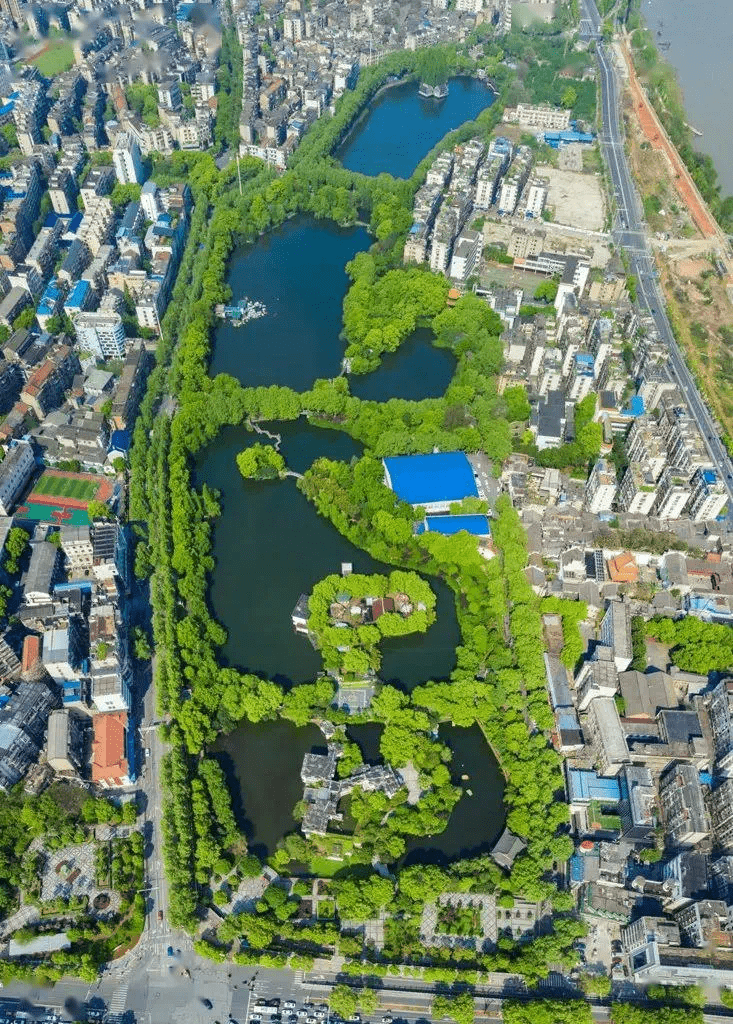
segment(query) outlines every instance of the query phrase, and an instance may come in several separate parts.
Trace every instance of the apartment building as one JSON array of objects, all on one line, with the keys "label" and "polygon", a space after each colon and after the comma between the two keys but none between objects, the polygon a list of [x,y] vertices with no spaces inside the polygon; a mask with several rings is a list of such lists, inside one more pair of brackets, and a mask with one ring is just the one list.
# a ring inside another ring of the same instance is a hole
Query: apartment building
[{"label": "apartment building", "polygon": [[681,763],[673,765],[659,776],[659,797],[661,810],[665,825],[665,833],[669,842],[675,847],[694,847],[710,834],[710,824],[698,771],[694,765]]}]

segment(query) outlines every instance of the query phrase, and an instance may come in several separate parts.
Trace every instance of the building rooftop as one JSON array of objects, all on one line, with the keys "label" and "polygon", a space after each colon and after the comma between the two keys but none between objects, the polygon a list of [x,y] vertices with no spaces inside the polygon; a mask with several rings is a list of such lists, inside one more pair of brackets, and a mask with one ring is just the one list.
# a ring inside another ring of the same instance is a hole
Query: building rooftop
[{"label": "building rooftop", "polygon": [[70,948],[71,942],[65,932],[51,934],[42,934],[35,937],[30,942],[21,942],[12,938],[9,943],[8,954],[11,958],[16,957],[25,957],[51,953]]},{"label": "building rooftop", "polygon": [[546,674],[550,695],[550,699],[553,710],[568,708],[573,708],[574,704],[568,678],[568,671],[556,655],[545,653],[544,657]]},{"label": "building rooftop", "polygon": [[647,674],[632,670],[619,674],[620,688],[625,707],[624,718],[646,718],[654,720],[659,710],[673,708],[677,703],[670,677],[665,672],[653,672]]},{"label": "building rooftop", "polygon": [[483,537],[490,536],[491,532],[488,517],[484,515],[465,515],[427,516],[424,522],[424,528],[431,532],[438,532],[445,535],[453,535],[463,530],[476,536]]},{"label": "building rooftop", "polygon": [[674,710],[665,709],[659,713],[660,728],[668,743],[681,743],[686,744],[695,738],[701,738],[703,734],[698,715],[696,711]]},{"label": "building rooftop", "polygon": [[50,593],[51,591],[58,562],[58,549],[52,544],[46,541],[32,544],[32,551],[30,563],[24,579],[24,589],[26,593]]},{"label": "building rooftop", "polygon": [[582,803],[597,800],[607,802],[618,802],[621,798],[620,784],[617,778],[607,778],[599,776],[595,771],[569,768],[567,773],[568,781],[568,794],[570,802]]},{"label": "building rooftop", "polygon": [[469,496],[478,497],[478,490],[471,465],[464,453],[457,452],[389,457],[383,460],[388,484],[401,499],[413,505],[426,505],[437,502],[459,501]]},{"label": "building rooftop", "polygon": [[96,714],[93,719],[94,736],[93,741],[93,752],[91,765],[93,782],[122,780],[128,773],[128,763],[126,757],[126,744],[127,714],[123,712]]}]

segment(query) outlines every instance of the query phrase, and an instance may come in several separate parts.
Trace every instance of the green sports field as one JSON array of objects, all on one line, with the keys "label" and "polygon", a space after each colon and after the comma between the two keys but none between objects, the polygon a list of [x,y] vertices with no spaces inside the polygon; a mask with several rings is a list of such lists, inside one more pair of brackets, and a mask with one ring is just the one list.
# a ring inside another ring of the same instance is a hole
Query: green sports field
[{"label": "green sports field", "polygon": [[44,50],[29,62],[37,67],[40,73],[46,77],[51,78],[69,69],[74,63],[74,53],[72,44],[65,38],[58,38],[48,43]]},{"label": "green sports field", "polygon": [[54,476],[44,473],[38,480],[33,489],[33,494],[64,498],[68,498],[82,502],[87,502],[93,499],[99,487],[99,483],[77,478]]}]

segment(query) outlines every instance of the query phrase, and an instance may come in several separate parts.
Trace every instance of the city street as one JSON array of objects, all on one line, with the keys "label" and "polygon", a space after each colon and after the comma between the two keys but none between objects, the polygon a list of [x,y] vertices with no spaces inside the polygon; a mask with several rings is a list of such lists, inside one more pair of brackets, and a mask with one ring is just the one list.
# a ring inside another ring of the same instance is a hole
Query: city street
[{"label": "city street", "polygon": [[613,56],[601,39],[601,20],[594,0],[582,0],[584,17],[580,28],[587,38],[595,38],[601,79],[602,134],[599,139],[615,194],[617,213],[613,233],[615,242],[626,250],[632,272],[638,281],[638,300],[640,307],[648,313],[668,350],[671,369],[702,433],[713,465],[721,478],[731,499],[729,518],[733,517],[733,466],[708,409],[695,383],[673,334],[665,309],[665,302],[657,279],[639,202],[624,148],[623,134],[620,127],[620,88]]}]

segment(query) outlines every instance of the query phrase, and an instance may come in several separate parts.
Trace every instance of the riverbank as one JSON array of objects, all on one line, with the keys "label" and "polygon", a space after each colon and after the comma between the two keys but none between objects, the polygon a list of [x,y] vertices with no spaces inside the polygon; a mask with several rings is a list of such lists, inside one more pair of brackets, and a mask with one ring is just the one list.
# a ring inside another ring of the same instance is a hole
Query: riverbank
[{"label": "riverbank", "polygon": [[[633,102],[628,101],[625,110],[629,131],[629,150],[634,176],[641,193],[671,325],[705,399],[713,413],[729,450],[733,450],[733,307],[730,300],[733,290],[728,239],[702,194],[665,127],[672,115],[675,123],[684,122],[685,115],[672,69],[663,64],[671,98],[662,118],[639,83],[635,88]],[[648,54],[654,43],[648,33],[634,35],[637,48],[625,50],[632,81],[636,81],[631,59],[650,75],[661,59],[654,49],[654,59]],[[691,135],[683,125],[687,159],[699,170],[699,159],[690,146]],[[659,104],[659,84],[649,95]],[[640,56],[639,44],[644,41],[646,57]]]},{"label": "riverbank", "polygon": [[[684,165],[686,178],[691,175],[693,189],[698,191],[701,199],[707,206],[713,219],[724,233],[733,231],[733,198],[726,200],[722,198],[717,172],[712,159],[696,148],[694,135],[688,124],[688,117],[684,104],[684,99],[675,70],[660,52],[651,30],[638,28],[630,34],[626,33],[623,38],[635,71],[648,91],[648,101],[653,107],[653,117],[658,119],[671,145]],[[642,95],[637,99],[643,103],[647,98]]]},{"label": "riverbank", "polygon": [[693,132],[701,131],[701,137],[696,135],[693,141],[694,150],[712,159],[724,195],[733,195],[733,165],[729,145],[731,104],[733,100],[733,76],[726,47],[715,44],[715,40],[728,40],[733,32],[733,9],[727,0],[709,0],[693,5],[681,3],[676,0],[646,0],[639,12],[654,38],[655,45],[665,65],[672,68],[680,91],[682,106],[686,112],[685,119]]}]

